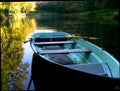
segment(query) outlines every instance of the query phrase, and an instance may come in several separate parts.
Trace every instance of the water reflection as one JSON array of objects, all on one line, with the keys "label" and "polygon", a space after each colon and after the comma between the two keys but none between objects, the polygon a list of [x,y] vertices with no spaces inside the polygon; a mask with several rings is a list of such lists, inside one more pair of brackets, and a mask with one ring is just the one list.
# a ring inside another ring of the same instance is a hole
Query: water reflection
[{"label": "water reflection", "polygon": [[[77,18],[77,15],[71,16],[73,15],[55,15],[45,14],[41,14],[41,15],[25,17],[26,18],[12,19],[12,18],[7,20],[3,23],[0,24],[2,24],[0,28],[1,28],[1,73],[2,91],[6,90],[6,89],[10,90],[20,89],[18,90],[23,90],[27,88],[30,78],[31,74],[31,70],[32,56],[33,53],[30,47],[29,43],[25,44],[22,43],[34,32],[43,31],[43,32],[52,31],[62,31],[74,34],[80,34],[83,36],[90,36],[99,37],[102,39],[98,41],[94,40],[89,40],[92,42],[101,47],[102,47],[112,54],[118,59],[120,59],[119,54],[120,54],[120,50],[119,45],[120,47],[119,36],[118,25],[112,25],[101,23],[94,23],[89,21],[85,19]],[[34,87],[33,87],[29,89],[32,89],[33,91]]]},{"label": "water reflection", "polygon": [[[39,18],[37,16],[36,22],[37,20],[37,26],[40,31],[40,27],[41,28],[56,29],[58,31],[62,31],[74,34],[81,34],[83,36],[92,36],[101,38],[102,39],[97,41],[95,40],[96,41],[92,40],[88,40],[99,46],[103,48],[113,55],[113,56],[119,60],[120,60],[119,53],[120,55],[120,50],[119,45],[120,47],[120,42],[118,42],[119,40],[120,35],[119,34],[120,32],[117,24],[115,23],[117,22],[118,24],[118,21],[114,21],[116,22],[114,23],[112,23],[108,20],[104,20],[98,21],[99,20],[94,20],[94,18],[88,19],[77,17],[77,15],[64,15],[48,14],[50,15],[45,14],[41,14]],[[114,22],[113,20],[112,22]]]},{"label": "water reflection", "polygon": [[25,69],[29,67],[29,63],[22,63],[18,66],[20,67],[15,71],[11,71],[10,76],[9,83],[8,81],[8,86],[6,90],[23,90],[24,89],[24,85],[22,81],[23,79],[27,79],[26,74],[28,74],[28,71]]},{"label": "water reflection", "polygon": [[23,41],[25,40],[26,36],[36,28],[36,24],[35,19],[31,18],[32,19],[24,18],[20,18],[18,19],[9,19],[0,26],[1,30],[1,73],[2,91],[6,90],[23,90],[25,88],[23,82],[23,80],[27,78],[26,76],[28,73],[28,71],[26,70],[29,66],[30,64],[26,62],[27,63],[21,63],[22,59],[24,58],[24,54]]}]

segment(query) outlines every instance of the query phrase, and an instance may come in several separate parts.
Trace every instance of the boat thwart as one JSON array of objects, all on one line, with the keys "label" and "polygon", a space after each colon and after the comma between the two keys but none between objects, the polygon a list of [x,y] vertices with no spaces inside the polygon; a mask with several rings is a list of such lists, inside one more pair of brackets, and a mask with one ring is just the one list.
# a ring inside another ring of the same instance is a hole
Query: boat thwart
[{"label": "boat thwart", "polygon": [[[120,65],[118,61],[110,54],[106,51],[99,47],[86,40],[85,39],[78,36],[77,37],[73,36],[74,37],[69,37],[67,36],[72,36],[71,34],[64,32],[52,32],[48,33],[44,32],[46,33],[33,33],[30,40],[30,45],[34,52],[33,59],[32,75],[34,83],[36,89],[40,89],[39,88],[40,83],[41,85],[45,90],[44,86],[45,87],[49,85],[47,84],[52,85],[49,83],[54,82],[54,83],[55,87],[57,85],[55,83],[60,84],[61,81],[63,85],[62,84],[61,88],[65,88],[64,84],[69,84],[69,85],[65,87],[67,88],[72,85],[73,87],[78,86],[77,82],[78,83],[81,81],[87,81],[87,83],[93,82],[94,85],[97,85],[98,88],[100,86],[96,84],[96,80],[97,82],[101,82],[107,84],[106,82],[107,82],[111,85],[106,86],[107,89],[109,86],[111,86],[111,88],[114,88],[119,85],[120,77],[120,71],[119,67]],[[39,72],[34,71],[36,70],[39,69]],[[105,89],[105,86],[104,85],[100,85],[104,87]],[[39,76],[38,72],[39,73],[41,74]],[[82,85],[84,88],[83,84],[82,82]]]}]

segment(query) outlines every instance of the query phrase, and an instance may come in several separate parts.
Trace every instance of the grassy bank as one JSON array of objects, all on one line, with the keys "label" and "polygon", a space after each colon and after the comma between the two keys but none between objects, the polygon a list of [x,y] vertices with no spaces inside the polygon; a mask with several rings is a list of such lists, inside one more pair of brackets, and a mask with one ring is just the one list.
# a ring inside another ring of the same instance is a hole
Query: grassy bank
[{"label": "grassy bank", "polygon": [[108,24],[113,25],[117,25],[119,24],[118,19],[118,14],[119,16],[117,8],[116,10],[105,9],[107,10],[102,11],[104,12],[98,11],[89,11],[78,13],[73,13],[69,14],[65,13],[51,13],[53,12],[49,13],[47,12],[41,13],[43,12],[37,13],[28,13],[27,15],[32,17],[35,16],[39,19],[41,19],[49,21],[54,20],[59,20],[57,21],[62,20],[73,20],[84,21],[94,23]]},{"label": "grassy bank", "polygon": [[79,13],[79,17],[87,18],[88,19],[93,21],[94,22],[99,22],[107,24],[113,24],[118,25],[119,21],[118,23],[118,18],[119,14],[117,9],[115,10],[105,9],[107,10],[102,11],[104,12],[98,11],[93,11],[89,12],[91,11]]}]

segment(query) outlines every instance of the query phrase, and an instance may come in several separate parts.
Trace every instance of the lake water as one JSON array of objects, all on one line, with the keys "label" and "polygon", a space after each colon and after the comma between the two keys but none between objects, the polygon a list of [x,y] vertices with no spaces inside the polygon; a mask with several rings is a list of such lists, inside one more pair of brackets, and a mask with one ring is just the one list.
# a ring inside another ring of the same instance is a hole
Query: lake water
[{"label": "lake water", "polygon": [[[88,40],[95,44],[109,52],[112,55],[118,60],[120,60],[120,55],[119,57],[120,51],[120,44],[119,40],[120,36],[120,32],[118,29],[118,25],[113,23],[114,24],[108,23],[110,21],[105,20],[104,22],[103,20],[99,21],[99,22],[93,19],[91,19],[81,18],[76,15],[72,15],[54,14],[33,14],[35,15],[23,17],[15,19],[13,19],[11,18],[4,22],[4,20],[1,24],[1,69],[2,79],[1,77],[2,85],[2,91],[6,89],[11,90],[19,89],[20,90],[26,90],[28,86],[31,74],[31,67],[33,51],[32,50],[30,47],[29,42],[24,44],[24,41],[29,39],[32,33],[39,31],[45,32],[50,31],[62,31],[67,32],[73,34],[79,34],[82,36],[89,36],[101,38],[101,40]],[[30,89],[30,90],[34,90],[34,87],[32,82]]]}]

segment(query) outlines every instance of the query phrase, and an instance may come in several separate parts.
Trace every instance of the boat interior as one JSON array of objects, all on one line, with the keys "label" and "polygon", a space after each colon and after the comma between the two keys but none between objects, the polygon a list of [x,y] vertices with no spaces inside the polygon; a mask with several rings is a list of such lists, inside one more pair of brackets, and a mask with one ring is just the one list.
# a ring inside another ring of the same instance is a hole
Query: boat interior
[{"label": "boat interior", "polygon": [[101,75],[103,76],[107,76],[111,77],[112,76],[109,68],[107,64],[101,63],[97,61],[94,63],[90,63],[89,59],[88,61],[89,55],[93,52],[90,50],[85,48],[79,47],[78,46],[76,42],[71,40],[68,40],[64,38],[46,38],[42,39],[40,38],[36,38],[36,39],[34,43],[34,44],[36,47],[38,51],[38,55],[39,54],[47,58],[48,60],[53,62],[64,66],[74,70],[82,71],[87,72],[93,74]]}]

